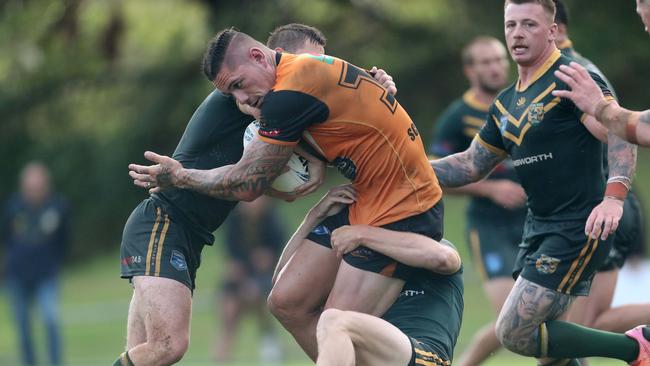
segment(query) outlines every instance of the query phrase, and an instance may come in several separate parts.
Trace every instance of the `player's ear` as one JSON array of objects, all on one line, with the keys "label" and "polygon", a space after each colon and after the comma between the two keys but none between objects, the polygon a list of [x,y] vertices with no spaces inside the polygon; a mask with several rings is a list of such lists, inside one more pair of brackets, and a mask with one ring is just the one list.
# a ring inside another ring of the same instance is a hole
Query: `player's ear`
[{"label": "player's ear", "polygon": [[471,80],[471,79],[473,75],[472,70],[472,66],[468,64],[465,64],[463,67],[463,72],[466,78]]},{"label": "player's ear", "polygon": [[555,42],[556,37],[557,39],[558,31],[558,27],[557,23],[553,23],[549,29],[549,41]]},{"label": "player's ear", "polygon": [[256,47],[254,47],[249,50],[249,55],[250,59],[256,63],[266,63],[266,58],[264,52],[260,49]]},{"label": "player's ear", "polygon": [[276,47],[274,50],[274,51],[282,53],[285,51],[282,47]]}]

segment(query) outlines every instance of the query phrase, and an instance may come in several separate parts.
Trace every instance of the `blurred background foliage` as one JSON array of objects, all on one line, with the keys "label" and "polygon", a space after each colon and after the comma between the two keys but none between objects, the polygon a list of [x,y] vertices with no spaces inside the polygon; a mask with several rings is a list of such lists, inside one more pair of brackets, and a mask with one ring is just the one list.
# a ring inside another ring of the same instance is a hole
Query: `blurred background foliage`
[{"label": "blurred background foliage", "polygon": [[[70,254],[73,259],[118,246],[123,223],[143,192],[133,187],[127,173],[127,164],[134,161],[143,162],[142,153],[146,148],[170,155],[191,114],[212,87],[199,70],[205,44],[218,30],[233,25],[261,40],[276,26],[291,22],[301,22],[319,27],[328,38],[327,52],[365,67],[376,65],[386,69],[394,76],[399,89],[398,98],[415,120],[427,141],[436,115],[466,88],[459,64],[459,51],[467,40],[478,34],[491,34],[502,38],[502,1],[438,0],[240,0],[236,1],[196,0],[0,0],[0,173],[0,200],[15,189],[17,172],[27,160],[39,158],[51,166],[58,190],[70,199],[74,208],[74,241]],[[598,64],[615,84],[624,105],[634,108],[648,107],[647,82],[650,78],[650,47],[631,0],[618,2],[579,0],[568,0],[572,18],[570,30],[577,49]]]},{"label": "blurred background foliage", "polygon": [[[363,67],[378,65],[393,75],[399,88],[398,99],[410,113],[428,144],[435,120],[445,106],[468,88],[459,63],[461,46],[475,35],[488,34],[502,38],[503,0],[14,0],[0,0],[0,177],[0,203],[16,188],[19,169],[30,159],[40,159],[50,166],[57,188],[73,205],[73,239],[64,276],[63,302],[64,336],[70,365],[108,364],[123,346],[124,328],[130,288],[118,278],[117,254],[124,222],[133,208],[147,193],[133,186],[127,174],[129,162],[144,162],[142,154],[145,149],[171,155],[193,111],[213,87],[202,75],[200,64],[206,42],[220,29],[233,25],[263,41],[276,26],[297,21],[319,27],[328,38],[327,52]],[[570,32],[577,49],[599,65],[616,87],[622,103],[630,108],[649,109],[648,95],[650,42],[635,12],[634,0],[565,0],[572,14]],[[203,252],[208,257],[199,274],[199,290],[194,298],[193,347],[184,364],[209,364],[215,324],[214,297],[216,279],[221,278],[222,249],[218,245]],[[474,332],[492,316],[463,242],[463,199],[448,197],[446,204],[446,234],[458,247],[466,261],[466,311],[458,349],[463,349]],[[16,364],[17,349],[6,307],[0,292],[0,364]],[[294,229],[317,194],[295,203],[282,205],[288,231]],[[640,151],[637,184],[642,195],[650,199],[650,148]],[[250,365],[255,358],[249,341],[240,344],[238,354]],[[306,360],[288,336],[285,341],[292,346],[289,359]],[[498,358],[489,365],[520,365],[523,360]],[[250,341],[253,325],[249,325],[243,337]],[[329,184],[338,179],[331,171]]]}]

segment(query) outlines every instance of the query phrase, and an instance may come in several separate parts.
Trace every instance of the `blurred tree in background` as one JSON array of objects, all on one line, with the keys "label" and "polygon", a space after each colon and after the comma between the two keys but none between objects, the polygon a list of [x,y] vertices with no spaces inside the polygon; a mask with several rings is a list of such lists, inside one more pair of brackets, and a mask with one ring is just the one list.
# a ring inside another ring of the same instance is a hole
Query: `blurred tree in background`
[{"label": "blurred tree in background", "polygon": [[[502,39],[503,1],[439,0],[243,0],[236,1],[191,0],[4,0],[0,2],[0,98],[0,201],[15,189],[18,170],[29,159],[40,158],[50,165],[58,187],[73,203],[75,215],[73,257],[78,259],[100,251],[118,249],[123,224],[134,205],[146,194],[132,185],[126,169],[129,162],[143,162],[142,152],[148,149],[170,155],[193,111],[211,90],[211,85],[202,75],[200,65],[205,43],[220,29],[233,25],[263,41],[276,26],[291,22],[302,22],[320,28],[330,40],[326,52],[365,67],[376,65],[386,69],[394,76],[399,89],[398,98],[417,123],[427,140],[434,120],[444,106],[467,88],[459,64],[459,52],[464,43],[477,34],[492,34]],[[634,1],[566,0],[572,15],[570,31],[577,49],[598,64],[614,83],[623,103],[632,108],[648,108],[647,83],[650,79],[650,43],[634,10]]]}]

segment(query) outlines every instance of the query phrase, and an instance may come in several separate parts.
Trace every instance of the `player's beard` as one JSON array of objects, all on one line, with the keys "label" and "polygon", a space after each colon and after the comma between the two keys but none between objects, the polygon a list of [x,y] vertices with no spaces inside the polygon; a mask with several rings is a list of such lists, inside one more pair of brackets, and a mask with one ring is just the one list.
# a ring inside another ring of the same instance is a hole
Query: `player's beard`
[{"label": "player's beard", "polygon": [[479,79],[478,81],[478,85],[481,90],[485,93],[491,95],[495,95],[499,93],[503,88],[503,86],[502,85],[496,86],[491,85],[483,80]]}]

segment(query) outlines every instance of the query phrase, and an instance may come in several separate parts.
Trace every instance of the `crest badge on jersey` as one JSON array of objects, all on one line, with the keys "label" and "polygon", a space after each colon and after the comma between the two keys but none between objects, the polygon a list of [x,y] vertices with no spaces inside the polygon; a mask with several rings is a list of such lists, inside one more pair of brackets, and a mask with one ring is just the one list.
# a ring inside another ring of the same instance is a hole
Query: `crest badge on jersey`
[{"label": "crest badge on jersey", "polygon": [[530,107],[528,114],[528,122],[532,125],[534,126],[538,124],[543,120],[544,114],[544,104],[542,103],[532,103],[531,102]]},{"label": "crest badge on jersey", "polygon": [[499,129],[501,133],[502,134],[506,133],[508,121],[508,116],[506,115],[502,115],[500,118],[500,124]]},{"label": "crest badge on jersey", "polygon": [[557,269],[559,262],[560,264],[560,259],[552,257],[542,254],[536,261],[535,266],[538,272],[545,274],[550,274],[554,273]]}]

